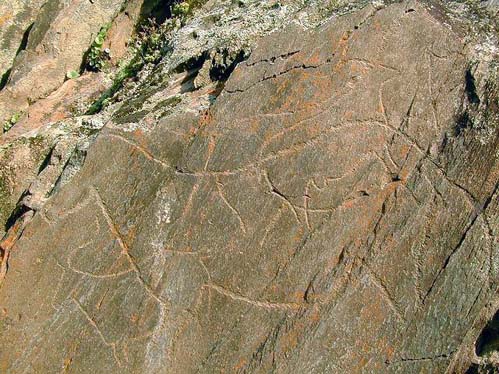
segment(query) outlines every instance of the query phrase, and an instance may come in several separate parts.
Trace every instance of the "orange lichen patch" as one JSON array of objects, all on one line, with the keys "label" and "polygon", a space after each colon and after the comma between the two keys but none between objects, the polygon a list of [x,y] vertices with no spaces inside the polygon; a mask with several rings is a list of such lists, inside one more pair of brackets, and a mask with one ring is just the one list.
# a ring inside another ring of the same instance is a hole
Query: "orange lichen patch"
[{"label": "orange lichen patch", "polygon": [[350,33],[348,32],[344,32],[342,36],[338,42],[337,47],[334,52],[339,55],[339,61],[334,65],[332,71],[336,72],[340,71],[344,66],[346,63],[346,57],[349,46],[348,43],[350,37]]},{"label": "orange lichen patch", "polygon": [[404,160],[412,147],[411,145],[407,144],[402,144],[400,147],[400,157]]},{"label": "orange lichen patch", "polygon": [[305,298],[305,292],[301,291],[295,291],[294,293],[293,291],[292,298],[293,300],[291,301],[299,302],[303,301]]},{"label": "orange lichen patch", "polygon": [[292,79],[278,78],[276,81],[275,92],[270,98],[266,104],[266,108],[280,108],[285,109],[283,107],[283,103],[294,98],[290,95],[290,91],[295,83]]},{"label": "orange lichen patch", "polygon": [[63,373],[66,373],[68,370],[73,360],[72,357],[67,357],[64,361],[63,369]]},{"label": "orange lichen patch", "polygon": [[248,119],[248,124],[246,128],[249,132],[249,133],[256,134],[260,129],[262,125],[261,121],[256,118],[250,118],[252,119]]},{"label": "orange lichen patch", "polygon": [[377,324],[383,322],[386,317],[386,312],[382,306],[380,305],[385,303],[380,300],[380,295],[376,298],[371,298],[372,302],[364,306],[359,314],[361,320],[365,321],[369,321],[369,323]]},{"label": "orange lichen patch", "polygon": [[280,346],[280,350],[284,352],[285,355],[297,347],[299,340],[300,333],[299,328],[301,324],[303,328],[303,323],[297,322],[297,323],[293,329],[293,330],[287,332],[287,333],[283,334],[279,343]]},{"label": "orange lichen patch", "polygon": [[295,236],[294,234],[292,242],[293,241],[295,243],[300,242],[302,240],[304,232],[304,230],[301,226],[298,231],[297,229]]},{"label": "orange lichen patch", "polygon": [[285,357],[293,350],[297,348],[301,340],[306,336],[306,332],[311,329],[311,322],[314,324],[320,321],[320,307],[316,304],[311,307],[312,311],[309,315],[309,318],[305,318],[296,322],[292,325],[290,330],[286,331],[281,337],[278,343],[279,347],[277,351],[281,351]]},{"label": "orange lichen patch", "polygon": [[355,199],[351,199],[347,201],[341,206],[344,208],[349,209],[353,207],[357,204],[357,201]]},{"label": "orange lichen patch", "polygon": [[0,286],[4,279],[7,271],[7,265],[10,253],[11,250],[21,235],[24,229],[33,216],[33,211],[27,211],[21,218],[16,221],[14,225],[10,228],[5,237],[0,243],[0,252],[2,256],[1,260],[0,269]]},{"label": "orange lichen patch", "polygon": [[245,358],[241,358],[239,362],[234,366],[234,370],[237,371],[238,371],[245,367],[247,364],[248,363],[246,359]]},{"label": "orange lichen patch", "polygon": [[393,357],[395,352],[394,347],[390,345],[385,343],[385,354],[387,358],[389,361],[392,360]]},{"label": "orange lichen patch", "polygon": [[12,19],[13,13],[11,12],[7,12],[7,13],[1,16],[0,17],[0,27],[4,25],[5,23],[11,19]]},{"label": "orange lichen patch", "polygon": [[133,138],[136,143],[137,144],[149,153],[150,153],[148,146],[148,139],[143,130],[139,128],[136,128],[132,133]]},{"label": "orange lichen patch", "polygon": [[317,323],[320,321],[321,317],[320,310],[318,305],[314,305],[311,311],[308,316],[309,320],[313,323]]},{"label": "orange lichen patch", "polygon": [[195,136],[199,130],[199,127],[195,126],[193,126],[189,128],[189,130],[187,134],[188,134],[188,138],[191,138]]},{"label": "orange lichen patch", "polygon": [[128,242],[133,242],[135,239],[137,232],[137,228],[136,226],[132,226],[125,235],[125,240]]},{"label": "orange lichen patch", "polygon": [[319,65],[321,62],[321,56],[319,52],[316,52],[307,58],[304,62],[305,65]]}]

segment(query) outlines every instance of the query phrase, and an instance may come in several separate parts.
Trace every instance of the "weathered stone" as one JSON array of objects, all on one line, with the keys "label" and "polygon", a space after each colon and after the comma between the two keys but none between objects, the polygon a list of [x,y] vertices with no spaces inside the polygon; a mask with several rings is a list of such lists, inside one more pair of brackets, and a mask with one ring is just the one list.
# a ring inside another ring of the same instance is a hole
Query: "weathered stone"
[{"label": "weathered stone", "polygon": [[17,139],[44,126],[50,126],[54,123],[71,117],[80,115],[84,113],[93,101],[94,101],[109,87],[111,83],[103,73],[94,74],[90,73],[73,80],[69,80],[63,83],[61,87],[46,98],[40,100],[26,109],[26,112],[22,115],[17,123],[7,132],[0,137],[0,147],[4,147],[13,142]]},{"label": "weathered stone", "polygon": [[24,48],[32,25],[42,6],[47,0],[3,0],[0,4],[0,88],[5,83],[8,78],[10,69],[17,53]]},{"label": "weathered stone", "polygon": [[8,146],[0,150],[0,233],[2,237],[5,232],[4,227],[24,192],[37,175],[37,170],[50,150],[50,145],[41,137],[34,136],[34,137],[20,139],[12,143]]},{"label": "weathered stone", "polygon": [[[25,196],[40,195],[34,199],[43,202],[52,188],[40,186],[50,185],[56,182],[78,143],[85,142],[86,138],[103,125],[95,120],[93,122],[80,118],[52,123],[16,138],[9,142],[1,145],[0,153],[0,231],[3,236],[3,230],[16,207]],[[49,171],[44,170],[50,165]],[[42,204],[37,204],[38,209]],[[47,177],[48,173],[52,176]],[[32,203],[27,205],[31,207]]]},{"label": "weathered stone", "polygon": [[[155,81],[166,65],[184,61],[182,51],[175,51],[120,104],[88,149],[80,170],[63,184],[50,182],[61,170],[49,169],[32,188],[35,203],[28,201],[0,247],[9,254],[9,271],[0,287],[0,370],[10,373],[36,372],[205,373],[458,373],[495,367],[497,355],[487,335],[498,307],[499,273],[499,117],[496,53],[486,60],[467,42],[458,21],[447,19],[437,3],[402,2],[384,7],[367,6],[309,29],[296,22],[263,38],[247,60],[227,70],[228,80],[195,82],[200,73],[207,77],[208,63]],[[479,65],[470,64],[479,55]]]},{"label": "weathered stone", "polygon": [[26,48],[17,55],[6,86],[0,93],[0,124],[14,112],[25,111],[29,104],[47,96],[58,88],[65,81],[67,71],[79,71],[83,61],[83,57],[100,28],[111,21],[118,14],[124,1],[120,0],[95,1],[81,0],[70,2],[55,0],[48,0],[39,14],[29,34]]}]

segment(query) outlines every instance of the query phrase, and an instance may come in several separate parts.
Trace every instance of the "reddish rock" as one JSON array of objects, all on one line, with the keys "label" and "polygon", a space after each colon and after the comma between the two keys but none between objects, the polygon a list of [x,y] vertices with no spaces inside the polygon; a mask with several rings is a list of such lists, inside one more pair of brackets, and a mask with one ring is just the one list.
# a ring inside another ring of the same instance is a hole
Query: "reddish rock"
[{"label": "reddish rock", "polygon": [[371,5],[308,30],[295,23],[262,39],[247,61],[240,63],[229,77],[192,92],[193,71],[182,80],[181,100],[172,100],[179,81],[145,80],[132,99],[125,101],[87,151],[81,170],[66,184],[54,190],[44,205],[34,209],[33,218],[10,250],[9,269],[0,289],[2,303],[0,368],[10,373],[36,372],[203,373],[462,373],[497,365],[492,331],[498,305],[499,131],[495,64],[482,60],[473,69],[469,61],[476,56],[457,21],[448,19],[434,6],[405,1],[377,9]]}]

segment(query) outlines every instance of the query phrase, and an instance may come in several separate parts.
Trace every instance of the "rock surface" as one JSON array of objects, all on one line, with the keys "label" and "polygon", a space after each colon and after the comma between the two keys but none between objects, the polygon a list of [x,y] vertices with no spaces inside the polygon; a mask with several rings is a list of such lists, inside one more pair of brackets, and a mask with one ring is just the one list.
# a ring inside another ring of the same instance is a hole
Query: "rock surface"
[{"label": "rock surface", "polygon": [[0,4],[0,77],[0,87],[4,84],[7,79],[14,59],[19,52],[26,47],[27,37],[35,19],[46,0],[3,0]]},{"label": "rock surface", "polygon": [[0,123],[11,117],[13,113],[25,111],[28,106],[39,99],[47,96],[58,88],[65,81],[67,72],[72,71],[79,71],[82,64],[84,54],[102,26],[112,21],[126,1],[122,0],[90,1],[80,0],[71,2],[58,0],[47,0],[40,12],[36,20],[28,33],[26,47],[18,53],[11,70],[7,84],[0,92]]},{"label": "rock surface", "polygon": [[[52,150],[11,218],[1,247],[4,259],[0,272],[0,371],[10,373],[460,373],[495,372],[499,360],[494,335],[499,299],[499,122],[497,44],[472,44],[461,21],[450,17],[442,3],[409,2],[368,5],[309,27],[300,8],[276,28],[262,24],[242,27],[241,38],[214,39],[202,33],[176,49],[147,76],[102,114],[80,118],[96,131]],[[190,22],[172,40],[185,40],[200,23]],[[196,60],[185,62],[186,43],[195,51]],[[231,18],[233,35],[238,26],[238,18]],[[214,15],[207,10],[203,21]]]}]

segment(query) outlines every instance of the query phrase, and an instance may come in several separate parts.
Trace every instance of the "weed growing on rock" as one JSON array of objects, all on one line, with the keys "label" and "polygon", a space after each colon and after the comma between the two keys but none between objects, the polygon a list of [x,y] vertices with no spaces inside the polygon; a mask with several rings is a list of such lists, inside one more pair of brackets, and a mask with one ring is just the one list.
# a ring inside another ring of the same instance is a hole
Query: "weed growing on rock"
[{"label": "weed growing on rock", "polygon": [[71,70],[66,73],[66,78],[69,79],[75,79],[79,77],[80,75],[77,71]]},{"label": "weed growing on rock", "polygon": [[18,122],[20,118],[22,113],[20,112],[15,112],[11,117],[11,118],[5,121],[2,128],[4,133],[8,131]]},{"label": "weed growing on rock", "polygon": [[102,26],[99,32],[95,38],[88,52],[86,66],[88,70],[95,71],[101,71],[105,67],[106,63],[109,58],[109,51],[106,49],[103,50],[102,47],[108,31],[111,25],[109,22],[108,24]]},{"label": "weed growing on rock", "polygon": [[108,90],[104,92],[98,100],[94,102],[87,112],[87,114],[93,114],[97,113],[108,104],[116,92],[122,88],[125,81],[130,78],[134,77],[146,64],[157,64],[169,49],[169,40],[166,36],[174,27],[175,23],[171,21],[159,25],[153,20],[149,20],[144,23],[139,31],[132,50],[132,58],[120,66],[114,78],[113,84]]},{"label": "weed growing on rock", "polygon": [[[184,24],[187,18],[191,16],[195,10],[207,2],[207,0],[187,0],[183,1],[175,0],[170,8],[171,13],[171,17],[161,24],[156,23],[153,19],[146,20],[141,26],[132,49],[132,53],[133,57],[119,69],[115,76],[112,87],[102,94],[100,98],[92,104],[86,114],[94,114],[100,111],[110,102],[112,97],[123,87],[125,81],[135,76],[147,65],[156,65],[161,59],[171,48],[168,35],[174,30]],[[108,27],[103,27],[100,32],[90,50],[89,55],[89,61],[92,61],[93,56],[101,56],[97,60],[104,63],[107,57],[101,49]],[[100,67],[93,70],[100,70]]]},{"label": "weed growing on rock", "polygon": [[172,14],[175,16],[179,17],[183,17],[189,13],[190,6],[188,1],[183,1],[183,2],[175,4],[172,7]]},{"label": "weed growing on rock", "polygon": [[135,43],[135,53],[142,59],[144,63],[157,63],[162,56],[166,51],[168,43],[165,37],[165,33],[171,31],[172,27],[170,24],[166,24],[158,25],[154,20],[148,19],[142,26]]},{"label": "weed growing on rock", "polygon": [[188,16],[192,14],[194,10],[202,6],[206,1],[207,0],[184,0],[186,1],[176,2],[176,3],[172,5],[171,10],[172,16],[177,18],[184,19]]}]

